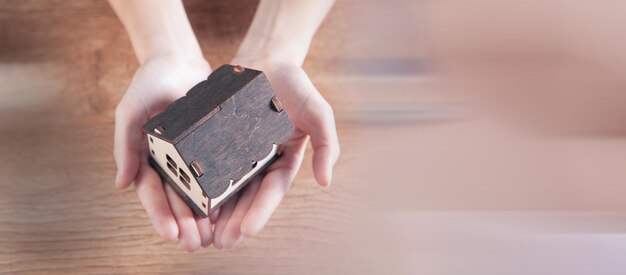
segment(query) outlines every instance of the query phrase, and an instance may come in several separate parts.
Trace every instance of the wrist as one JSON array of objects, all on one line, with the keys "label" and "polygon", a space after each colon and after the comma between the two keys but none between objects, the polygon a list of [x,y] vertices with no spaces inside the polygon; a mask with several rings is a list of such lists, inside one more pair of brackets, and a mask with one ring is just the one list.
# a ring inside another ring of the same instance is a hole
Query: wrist
[{"label": "wrist", "polygon": [[120,18],[130,37],[131,43],[140,64],[159,56],[184,56],[189,59],[202,58],[202,52],[186,14],[182,1],[161,1],[139,0],[134,1],[114,0],[110,0],[112,6]]},{"label": "wrist", "polygon": [[159,64],[158,66],[176,70],[176,68],[194,68],[200,71],[207,71],[207,77],[211,70],[210,65],[208,61],[202,57],[191,57],[187,55],[183,55],[176,53],[161,53],[149,57],[144,60],[141,64],[141,66],[150,66],[155,64]]},{"label": "wrist", "polygon": [[[153,60],[166,60],[183,63],[194,62],[206,62],[201,49],[197,40],[190,28],[174,28],[179,31],[150,32],[146,32],[133,36],[132,42],[138,60],[141,65]],[[165,29],[170,29],[165,27]]]},{"label": "wrist", "polygon": [[187,60],[193,61],[196,60],[205,60],[199,47],[200,46],[194,47],[194,42],[197,46],[197,41],[186,42],[190,44],[180,43],[167,43],[172,40],[165,41],[161,38],[156,38],[152,39],[147,39],[137,44],[135,50],[139,63],[143,64],[151,60],[158,59]]},{"label": "wrist", "polygon": [[285,64],[301,67],[306,57],[309,47],[311,41],[311,37],[302,35],[297,36],[293,35],[287,37],[283,34],[277,34],[273,31],[266,32],[255,32],[249,31],[242,42],[234,59],[238,64],[243,65],[253,68],[253,65],[274,64],[278,63]]},{"label": "wrist", "polygon": [[242,45],[232,63],[236,65],[240,65],[251,68],[262,69],[272,64],[278,64],[301,67],[306,57],[306,54],[308,50],[308,43],[293,43],[267,42],[265,47],[248,47]]}]

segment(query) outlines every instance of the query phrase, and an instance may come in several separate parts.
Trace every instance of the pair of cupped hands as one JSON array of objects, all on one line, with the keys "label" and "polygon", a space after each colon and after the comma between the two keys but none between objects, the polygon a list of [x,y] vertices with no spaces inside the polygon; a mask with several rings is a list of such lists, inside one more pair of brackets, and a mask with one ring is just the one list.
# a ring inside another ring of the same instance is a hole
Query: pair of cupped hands
[{"label": "pair of cupped hands", "polygon": [[163,184],[157,172],[151,168],[147,161],[147,142],[141,128],[148,120],[166,108],[172,102],[185,95],[188,90],[198,83],[206,79],[211,72],[211,67],[205,59],[193,59],[171,55],[155,57],[144,62],[135,73],[131,83],[116,109],[115,116],[114,154],[117,167],[116,188],[125,189],[133,183],[140,200],[157,232],[167,241],[177,241],[187,252],[212,245],[219,249],[236,247],[245,237],[252,237],[261,231],[280,202],[297,174],[303,160],[309,138],[313,149],[313,170],[316,181],[323,187],[330,186],[333,168],[339,156],[339,146],[332,108],[315,87],[303,69],[297,64],[257,61],[233,60],[232,64],[263,70],[295,127],[295,131],[289,140],[283,144],[283,155],[269,167],[263,175],[256,178],[244,189],[207,218],[196,217],[191,210],[169,185]]}]

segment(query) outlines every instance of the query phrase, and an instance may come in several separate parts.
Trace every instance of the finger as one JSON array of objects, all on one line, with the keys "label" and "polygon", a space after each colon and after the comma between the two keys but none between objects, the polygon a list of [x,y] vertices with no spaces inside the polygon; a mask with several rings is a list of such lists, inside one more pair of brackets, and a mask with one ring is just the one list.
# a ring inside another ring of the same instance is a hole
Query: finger
[{"label": "finger", "polygon": [[174,216],[169,207],[168,201],[163,190],[163,185],[159,176],[153,169],[146,164],[143,164],[139,170],[135,184],[136,191],[141,202],[158,234],[167,240],[170,241],[176,240],[178,236],[178,227]]},{"label": "finger", "polygon": [[296,107],[296,109],[288,110],[293,112],[294,116],[290,116],[299,127],[311,136],[311,142],[314,150],[313,157],[313,170],[316,181],[322,186],[329,186],[332,180],[332,171],[340,152],[333,111],[332,108],[315,87],[304,71],[299,68],[295,69],[289,65],[278,69],[272,74],[268,75],[272,84],[276,86],[276,92],[280,95],[286,91],[297,91],[301,96],[282,96],[281,98],[286,106]]},{"label": "finger", "polygon": [[265,225],[285,194],[290,184],[293,180],[302,162],[307,140],[307,135],[300,134],[300,136],[285,143],[285,150],[282,156],[268,168],[268,171],[262,181],[250,207],[242,221],[241,228],[242,234],[246,237],[250,237],[256,235]]},{"label": "finger", "polygon": [[209,218],[212,223],[215,224],[218,219],[220,214],[220,209],[222,208],[218,208],[209,214]]},{"label": "finger", "polygon": [[171,208],[178,225],[179,233],[179,239],[181,247],[190,252],[200,249],[201,243],[198,227],[191,211],[184,201],[179,196],[171,186],[168,183],[165,188],[167,197]]},{"label": "finger", "polygon": [[215,248],[222,249],[226,248],[222,243],[222,235],[224,231],[226,225],[231,216],[236,204],[237,204],[238,197],[231,197],[225,204],[221,206],[220,213],[219,217],[215,225],[214,231],[214,235],[213,239]]},{"label": "finger", "polygon": [[144,115],[140,112],[124,103],[120,103],[116,109],[115,120],[114,149],[114,156],[117,168],[116,180],[115,184],[117,188],[123,189],[130,185],[136,175],[140,165],[140,160],[141,146],[143,135],[141,131],[141,125],[146,120]]},{"label": "finger", "polygon": [[[316,181],[322,186],[326,187],[331,184],[333,167],[337,161],[340,154],[340,150],[333,111],[331,107],[318,93],[305,104],[310,106],[303,107],[308,111],[306,113],[312,114],[305,124],[305,131],[311,135],[311,142],[313,149],[313,170]],[[319,106],[325,106],[320,108]]]},{"label": "finger", "polygon": [[208,218],[204,218],[196,216],[195,218],[199,233],[202,247],[208,247],[212,242],[213,232],[210,219]]},{"label": "finger", "polygon": [[246,187],[243,193],[239,199],[236,206],[221,235],[221,244],[223,247],[228,249],[233,248],[243,240],[243,236],[241,232],[241,223],[247,212],[250,208],[261,181],[261,177],[255,177]]}]

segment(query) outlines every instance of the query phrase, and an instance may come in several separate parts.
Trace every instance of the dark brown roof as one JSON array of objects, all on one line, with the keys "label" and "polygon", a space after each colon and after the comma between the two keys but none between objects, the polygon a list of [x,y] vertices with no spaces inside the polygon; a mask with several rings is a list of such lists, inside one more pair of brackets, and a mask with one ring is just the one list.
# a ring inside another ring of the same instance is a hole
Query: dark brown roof
[{"label": "dark brown roof", "polygon": [[235,73],[232,65],[224,65],[212,72],[208,79],[196,85],[183,97],[172,103],[166,110],[149,120],[144,126],[144,131],[154,133],[154,129],[159,126],[163,127],[164,131],[158,136],[167,141],[174,144],[178,143],[181,139],[202,124],[211,115],[211,111],[216,108],[240,89],[262,73],[261,71],[246,68],[243,72]]}]

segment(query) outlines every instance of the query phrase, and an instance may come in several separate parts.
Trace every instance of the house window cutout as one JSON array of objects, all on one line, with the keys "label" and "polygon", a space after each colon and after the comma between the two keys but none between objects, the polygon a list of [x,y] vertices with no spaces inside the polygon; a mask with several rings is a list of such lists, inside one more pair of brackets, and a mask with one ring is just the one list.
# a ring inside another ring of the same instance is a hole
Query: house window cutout
[{"label": "house window cutout", "polygon": [[166,155],[167,163],[173,167],[174,167],[174,169],[178,168],[177,165],[173,159],[167,154]]},{"label": "house window cutout", "polygon": [[183,168],[179,168],[180,178],[181,181],[189,191],[191,189],[190,184],[191,179],[190,178],[184,170],[181,169]]},{"label": "house window cutout", "polygon": [[181,173],[181,176],[179,178],[183,185],[185,185],[185,186],[189,191],[191,188],[190,183],[186,181],[182,175]]},{"label": "house window cutout", "polygon": [[173,167],[170,163],[169,161],[167,164],[167,166],[172,173],[176,176],[178,176],[178,174],[176,170],[177,169]]}]

